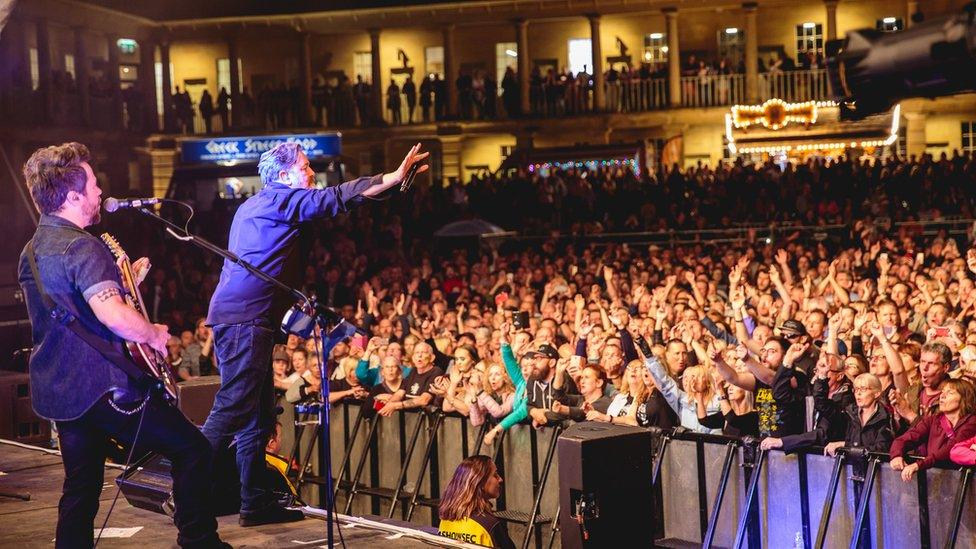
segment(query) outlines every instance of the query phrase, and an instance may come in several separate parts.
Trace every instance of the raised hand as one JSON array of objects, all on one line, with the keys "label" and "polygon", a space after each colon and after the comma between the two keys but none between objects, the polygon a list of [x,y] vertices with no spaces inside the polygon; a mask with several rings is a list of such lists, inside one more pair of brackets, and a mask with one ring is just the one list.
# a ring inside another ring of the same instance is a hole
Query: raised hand
[{"label": "raised hand", "polygon": [[739,265],[734,265],[729,273],[729,282],[731,287],[737,287],[741,281],[742,271]]},{"label": "raised hand", "polygon": [[775,259],[778,264],[782,265],[788,262],[789,256],[788,252],[782,248],[776,251]]}]

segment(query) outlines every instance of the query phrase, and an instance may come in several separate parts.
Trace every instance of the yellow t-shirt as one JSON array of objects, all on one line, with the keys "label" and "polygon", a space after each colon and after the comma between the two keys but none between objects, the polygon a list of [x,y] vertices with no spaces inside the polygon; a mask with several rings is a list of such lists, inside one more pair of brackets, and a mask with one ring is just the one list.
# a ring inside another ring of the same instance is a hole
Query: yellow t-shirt
[{"label": "yellow t-shirt", "polygon": [[467,518],[459,520],[441,520],[439,526],[439,535],[452,539],[452,540],[489,547],[493,547],[493,541],[489,533],[482,524],[471,518]]}]

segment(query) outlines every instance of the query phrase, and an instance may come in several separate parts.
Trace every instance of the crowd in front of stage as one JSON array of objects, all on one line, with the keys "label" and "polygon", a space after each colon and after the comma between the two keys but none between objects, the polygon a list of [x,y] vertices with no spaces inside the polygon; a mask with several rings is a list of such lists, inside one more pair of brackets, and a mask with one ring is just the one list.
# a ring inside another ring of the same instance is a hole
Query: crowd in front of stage
[{"label": "crowd in front of stage", "polygon": [[[519,422],[541,427],[564,421],[598,421],[762,438],[764,447],[781,449],[859,447],[888,454],[907,480],[920,469],[943,463],[976,463],[976,259],[967,253],[972,234],[923,233],[921,226],[880,224],[879,216],[909,219],[909,213],[970,212],[971,202],[956,191],[972,181],[969,157],[894,163],[877,168],[842,162],[781,172],[774,166],[721,168],[707,173],[748,173],[741,184],[754,183],[753,204],[787,200],[763,191],[774,187],[767,175],[783,182],[812,177],[837,189],[850,177],[850,186],[828,196],[806,184],[813,223],[842,222],[850,229],[818,241],[796,233],[770,243],[763,239],[672,246],[569,243],[553,239],[479,255],[457,250],[442,254],[409,250],[410,218],[358,212],[332,220],[304,244],[309,259],[303,288],[359,324],[365,333],[339,345],[328,358],[332,399],[359,399],[382,416],[430,405],[468,417],[473,425],[489,424],[485,442],[494,443],[502,431]],[[314,346],[293,337],[276,349],[273,367],[281,402],[296,402],[321,389]],[[207,328],[190,326],[182,345],[174,341],[173,356],[192,346],[190,364],[211,367]],[[160,277],[148,293],[149,304],[173,315],[170,297],[188,286]],[[679,174],[688,190],[681,200],[696,201],[699,189],[719,185],[701,169]],[[205,293],[210,276],[198,272],[189,286]],[[709,214],[704,222],[718,224],[722,218]],[[425,194],[421,192],[414,207],[421,211]],[[203,311],[175,314],[185,320]],[[933,192],[922,195],[913,180]]]}]

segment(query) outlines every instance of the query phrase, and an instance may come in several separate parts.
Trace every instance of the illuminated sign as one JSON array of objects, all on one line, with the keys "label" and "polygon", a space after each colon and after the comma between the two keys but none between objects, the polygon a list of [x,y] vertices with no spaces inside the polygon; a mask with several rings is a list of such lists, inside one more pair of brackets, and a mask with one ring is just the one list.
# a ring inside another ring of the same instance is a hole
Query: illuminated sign
[{"label": "illuminated sign", "polygon": [[221,137],[198,139],[189,139],[181,141],[181,158],[185,163],[220,162],[238,162],[257,161],[263,153],[281,143],[292,142],[300,144],[309,159],[339,155],[341,150],[341,133],[326,134],[251,136]]},{"label": "illuminated sign", "polygon": [[130,54],[135,53],[138,44],[135,40],[127,38],[121,38],[117,40],[117,46],[122,53],[126,54]]}]

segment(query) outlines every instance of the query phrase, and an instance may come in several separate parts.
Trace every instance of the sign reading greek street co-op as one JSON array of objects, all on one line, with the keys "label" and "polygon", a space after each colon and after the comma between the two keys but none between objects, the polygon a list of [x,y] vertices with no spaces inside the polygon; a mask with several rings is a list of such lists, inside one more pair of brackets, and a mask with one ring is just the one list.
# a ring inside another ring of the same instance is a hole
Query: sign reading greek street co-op
[{"label": "sign reading greek street co-op", "polygon": [[283,142],[297,142],[302,146],[309,159],[325,156],[338,156],[341,151],[341,135],[337,133],[327,134],[243,136],[197,139],[189,139],[181,141],[181,153],[183,162],[190,163],[229,161],[257,161],[262,153]]}]

